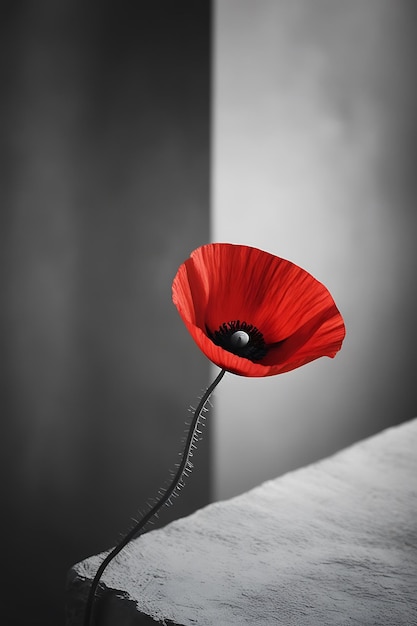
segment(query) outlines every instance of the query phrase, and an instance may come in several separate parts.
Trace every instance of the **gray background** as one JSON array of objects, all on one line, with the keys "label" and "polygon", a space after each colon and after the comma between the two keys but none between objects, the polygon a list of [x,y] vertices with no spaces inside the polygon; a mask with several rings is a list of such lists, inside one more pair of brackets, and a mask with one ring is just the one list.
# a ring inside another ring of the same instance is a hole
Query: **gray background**
[{"label": "gray background", "polygon": [[281,376],[250,380],[228,375],[217,392],[213,448],[214,491],[217,498],[229,497],[294,468],[316,460],[391,425],[417,416],[417,308],[416,289],[417,179],[416,164],[417,126],[416,53],[417,3],[406,0],[217,0],[213,33],[213,187],[212,202],[213,238],[218,241],[235,241],[257,246],[299,264],[327,286],[345,318],[347,334],[341,351],[334,360],[324,358]]},{"label": "gray background", "polygon": [[[50,626],[63,623],[64,588],[67,569],[75,562],[113,545],[130,526],[131,520],[164,483],[178,458],[188,407],[207,384],[209,364],[191,342],[171,301],[171,282],[177,268],[193,248],[209,240],[209,2],[94,2],[41,0],[2,3],[0,29],[2,84],[0,134],[1,370],[2,574],[1,623]],[[209,500],[208,432],[185,496],[161,517],[161,524],[204,505]]]}]

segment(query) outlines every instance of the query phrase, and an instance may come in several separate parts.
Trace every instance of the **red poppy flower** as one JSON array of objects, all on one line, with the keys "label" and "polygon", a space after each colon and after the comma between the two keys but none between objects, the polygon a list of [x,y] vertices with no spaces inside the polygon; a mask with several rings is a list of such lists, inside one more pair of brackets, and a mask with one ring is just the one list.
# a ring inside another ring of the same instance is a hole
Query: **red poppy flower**
[{"label": "red poppy flower", "polygon": [[291,262],[255,248],[242,245],[216,243],[200,247],[181,265],[173,281],[173,301],[191,335],[199,347],[209,359],[221,368],[239,375],[255,377],[269,376],[289,371],[323,356],[334,357],[341,347],[345,334],[343,319],[326,287],[307,272]]}]

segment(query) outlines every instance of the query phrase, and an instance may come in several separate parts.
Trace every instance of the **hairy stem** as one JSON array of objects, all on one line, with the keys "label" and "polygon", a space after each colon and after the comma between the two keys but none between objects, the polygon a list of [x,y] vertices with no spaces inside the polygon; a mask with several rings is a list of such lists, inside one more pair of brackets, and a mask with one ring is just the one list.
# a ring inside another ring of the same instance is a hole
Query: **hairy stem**
[{"label": "hairy stem", "polygon": [[159,511],[164,505],[169,503],[183,479],[187,474],[187,469],[191,469],[189,460],[195,443],[197,430],[202,413],[209,398],[212,393],[225,374],[225,370],[222,369],[216,378],[207,389],[200,400],[198,405],[194,412],[187,436],[186,442],[179,466],[171,482],[164,493],[162,493],[157,501],[154,505],[134,526],[110,552],[104,559],[97,570],[91,585],[87,599],[83,622],[84,626],[93,626],[93,608],[96,592],[101,578],[105,570],[110,563],[121,551],[150,521]]}]

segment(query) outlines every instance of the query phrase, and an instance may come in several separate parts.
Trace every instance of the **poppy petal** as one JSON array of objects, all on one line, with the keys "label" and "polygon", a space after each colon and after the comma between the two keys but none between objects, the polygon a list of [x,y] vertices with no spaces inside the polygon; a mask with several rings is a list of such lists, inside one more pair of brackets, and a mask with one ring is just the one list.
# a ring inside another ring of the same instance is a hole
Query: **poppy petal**
[{"label": "poppy petal", "polygon": [[[173,301],[194,340],[207,357],[223,369],[245,376],[268,376],[288,371],[322,356],[334,357],[341,346],[345,335],[343,319],[326,287],[307,272],[291,262],[258,249],[247,246],[218,243],[200,247],[181,265],[173,282]],[[256,362],[236,354],[213,342],[213,334],[220,326],[237,320],[252,325],[261,332],[268,348],[267,353]]]}]

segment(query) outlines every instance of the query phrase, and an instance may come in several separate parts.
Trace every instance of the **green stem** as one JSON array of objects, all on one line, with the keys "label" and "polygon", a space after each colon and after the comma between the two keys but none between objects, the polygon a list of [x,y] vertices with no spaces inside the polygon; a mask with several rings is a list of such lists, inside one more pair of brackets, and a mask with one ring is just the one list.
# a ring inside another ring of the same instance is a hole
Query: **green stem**
[{"label": "green stem", "polygon": [[223,377],[226,371],[222,369],[216,378],[204,393],[197,407],[194,412],[181,460],[176,473],[169,486],[154,505],[135,525],[109,553],[104,559],[97,570],[91,585],[87,599],[83,622],[84,626],[93,626],[93,608],[96,592],[101,578],[105,570],[109,564],[121,551],[148,523],[158,512],[163,506],[169,502],[185,475],[189,461],[191,451],[196,440],[196,433],[201,415],[210,396]]}]

